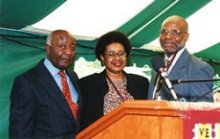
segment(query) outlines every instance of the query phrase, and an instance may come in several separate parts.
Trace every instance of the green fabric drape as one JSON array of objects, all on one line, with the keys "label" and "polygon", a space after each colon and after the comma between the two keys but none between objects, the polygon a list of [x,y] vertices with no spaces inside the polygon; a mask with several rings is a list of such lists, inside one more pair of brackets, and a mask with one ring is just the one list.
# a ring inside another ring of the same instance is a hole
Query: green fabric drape
[{"label": "green fabric drape", "polygon": [[66,1],[66,0],[20,0],[1,0],[0,3],[0,27],[15,29],[20,29],[26,27],[27,25],[31,25],[39,21],[49,14]]},{"label": "green fabric drape", "polygon": [[0,75],[0,110],[1,108],[0,115],[1,118],[0,123],[0,138],[3,139],[7,139],[8,137],[9,116],[10,98],[10,93],[12,86],[15,77],[31,68],[37,64],[46,54],[44,47],[46,39],[46,34],[29,33],[27,32],[20,31],[9,29],[0,28],[0,67],[1,74]]}]

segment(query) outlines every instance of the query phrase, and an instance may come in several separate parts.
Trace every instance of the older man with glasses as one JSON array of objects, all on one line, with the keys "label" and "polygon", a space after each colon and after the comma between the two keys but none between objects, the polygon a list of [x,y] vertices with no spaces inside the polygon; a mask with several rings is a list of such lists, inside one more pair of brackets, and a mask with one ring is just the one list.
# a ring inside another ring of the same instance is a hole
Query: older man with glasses
[{"label": "older man with glasses", "polygon": [[[191,80],[208,79],[212,79],[214,73],[213,69],[210,65],[189,53],[185,46],[186,43],[189,37],[188,24],[186,20],[182,17],[175,15],[169,17],[163,21],[160,32],[159,39],[161,45],[164,51],[164,58],[163,56],[164,61],[170,61],[166,66],[167,78],[171,80]],[[200,101],[213,102],[212,92],[213,84],[212,82],[194,82],[192,83],[187,83],[173,84],[172,88],[175,91],[178,101],[185,101],[189,102]],[[151,81],[149,89],[148,98],[151,99],[155,99],[159,98],[163,100],[168,100],[172,101],[174,98],[169,87],[165,81],[164,83],[164,78],[160,76],[160,73],[153,72]],[[206,92],[207,95],[203,96]]]}]

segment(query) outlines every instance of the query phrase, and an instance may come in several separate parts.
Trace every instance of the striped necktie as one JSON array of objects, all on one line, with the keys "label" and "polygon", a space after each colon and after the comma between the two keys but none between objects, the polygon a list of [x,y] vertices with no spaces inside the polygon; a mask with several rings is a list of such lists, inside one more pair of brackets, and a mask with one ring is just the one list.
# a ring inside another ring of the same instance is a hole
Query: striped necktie
[{"label": "striped necktie", "polygon": [[64,96],[70,108],[75,119],[77,119],[78,108],[77,104],[72,101],[71,96],[70,90],[68,85],[66,76],[64,72],[62,71],[61,70],[58,74],[61,76],[62,90]]}]

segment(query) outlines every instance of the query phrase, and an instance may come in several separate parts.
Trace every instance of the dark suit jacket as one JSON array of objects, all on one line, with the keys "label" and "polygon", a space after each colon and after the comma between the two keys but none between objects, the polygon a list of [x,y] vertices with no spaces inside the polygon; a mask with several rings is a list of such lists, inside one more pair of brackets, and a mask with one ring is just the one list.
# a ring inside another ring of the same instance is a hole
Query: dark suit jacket
[{"label": "dark suit jacket", "polygon": [[[43,138],[47,139],[52,138],[61,138],[59,139],[68,138],[73,138],[74,135],[77,129],[76,121],[72,115],[71,111],[61,91],[52,76],[44,65],[42,60],[36,67],[30,70],[19,76],[15,79],[11,94],[10,124],[9,134],[10,138],[27,139],[39,139]],[[79,93],[79,89],[77,84],[78,78],[76,74],[69,71],[67,72],[72,82],[78,91]]]},{"label": "dark suit jacket", "polygon": [[[105,70],[99,74],[96,73],[92,75],[83,78],[79,80],[79,84],[82,96],[82,110],[79,117],[80,117],[80,129],[82,130],[103,116],[103,109],[104,97],[108,90],[108,87],[106,79],[106,72]],[[127,79],[127,89],[130,94],[135,98],[133,99],[146,99],[147,97],[148,88],[149,84],[148,79],[145,78],[137,75],[131,74],[126,74],[125,72]]]},{"label": "dark suit jacket", "polygon": [[[168,77],[171,80],[191,80],[212,79],[214,75],[214,72],[211,66],[205,62],[192,55],[186,50],[184,50],[184,51],[176,62],[169,74]],[[204,101],[213,102],[212,91],[213,86],[213,82],[196,82],[194,83],[188,83],[174,84],[173,87],[176,93],[179,100],[184,101],[192,102],[196,100],[196,99],[200,99],[197,101]],[[165,84],[163,84],[161,88],[160,94],[162,98],[162,99],[169,100],[173,100],[173,98],[171,94]],[[153,82],[154,82],[156,76],[154,71],[152,78],[151,83],[149,88],[148,99],[152,99],[152,94],[154,86]],[[211,92],[205,96],[201,98],[200,97],[207,92]]]}]

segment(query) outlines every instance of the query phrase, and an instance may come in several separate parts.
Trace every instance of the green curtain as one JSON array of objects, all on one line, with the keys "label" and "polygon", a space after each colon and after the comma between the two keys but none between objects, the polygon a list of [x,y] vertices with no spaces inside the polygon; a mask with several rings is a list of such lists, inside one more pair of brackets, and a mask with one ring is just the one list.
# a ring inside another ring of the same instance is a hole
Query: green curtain
[{"label": "green curtain", "polygon": [[66,0],[20,0],[1,0],[0,3],[0,27],[15,29],[20,29],[27,26],[27,25],[31,25],[39,21],[49,14],[66,1]]},{"label": "green curtain", "polygon": [[1,116],[0,125],[1,129],[0,130],[0,138],[2,139],[7,138],[8,132],[9,114],[10,96],[10,92],[14,78],[18,75],[32,67],[38,63],[39,59],[41,59],[45,54],[44,50],[37,49],[29,47],[23,46],[14,45],[10,44],[11,45],[6,45],[7,42],[4,42],[5,46],[0,48],[1,53],[0,66],[1,64],[0,71],[1,71],[0,78],[0,111],[0,118]]}]

